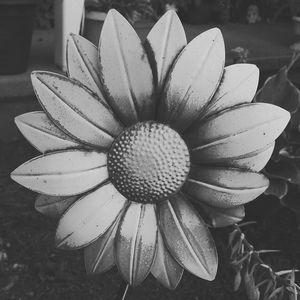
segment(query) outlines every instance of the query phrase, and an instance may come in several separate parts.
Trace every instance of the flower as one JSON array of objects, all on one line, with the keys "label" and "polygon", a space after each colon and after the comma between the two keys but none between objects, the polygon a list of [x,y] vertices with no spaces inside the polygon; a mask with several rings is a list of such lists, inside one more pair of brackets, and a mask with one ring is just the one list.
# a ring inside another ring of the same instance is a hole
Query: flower
[{"label": "flower", "polygon": [[198,36],[187,45],[184,30],[175,12],[170,10],[154,25],[143,45],[127,21],[116,10],[110,10],[102,30],[98,49],[82,37],[72,34],[69,39],[67,51],[68,77],[48,72],[32,72],[32,81],[35,92],[45,112],[32,112],[16,117],[16,124],[29,142],[44,154],[19,166],[11,175],[15,181],[40,194],[35,207],[44,214],[61,216],[56,235],[56,246],[63,249],[76,249],[84,247],[86,269],[90,273],[102,273],[116,264],[124,279],[133,286],[142,282],[150,272],[166,287],[174,289],[180,281],[184,269],[204,279],[214,280],[218,264],[216,248],[207,225],[218,227],[234,224],[244,217],[243,205],[263,193],[268,186],[268,179],[259,172],[270,158],[276,140],[288,122],[290,113],[274,105],[263,103],[250,103],[258,85],[258,68],[249,64],[238,64],[224,68],[225,56],[223,37],[218,29],[211,29]]}]

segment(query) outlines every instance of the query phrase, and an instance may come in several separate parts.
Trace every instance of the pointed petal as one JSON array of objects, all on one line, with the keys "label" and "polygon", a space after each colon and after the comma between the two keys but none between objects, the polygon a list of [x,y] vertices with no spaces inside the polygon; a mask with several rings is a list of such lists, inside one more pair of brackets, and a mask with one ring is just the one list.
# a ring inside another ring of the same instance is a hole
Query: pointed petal
[{"label": "pointed petal", "polygon": [[147,55],[138,36],[132,27],[122,15],[112,8],[109,12],[106,18],[101,32],[99,44],[100,66],[100,74],[103,84],[104,92],[106,93],[107,99],[114,111],[119,117],[124,124],[129,125],[133,124],[139,120],[149,120],[154,118],[154,101],[153,97],[154,91],[154,85],[152,72]]},{"label": "pointed petal", "polygon": [[218,86],[222,76],[225,59],[225,53],[223,37],[219,29],[215,28],[203,33],[190,42],[180,54],[171,71],[166,84],[162,99],[162,103],[159,112],[159,120],[170,124],[176,128],[183,131],[196,119],[212,97]]},{"label": "pointed petal", "polygon": [[184,269],[183,269],[171,255],[164,244],[164,242],[160,232],[158,232],[157,251],[151,270],[152,275],[163,285],[167,288],[174,290],[179,283],[182,277]]},{"label": "pointed petal", "polygon": [[163,236],[170,252],[177,261],[186,269],[193,274],[201,278],[208,280],[214,280],[217,271],[218,259],[215,245],[213,239],[205,223],[196,212],[194,208],[189,204],[187,200],[181,193],[177,195],[173,196],[171,200],[162,202],[159,207],[159,221]]},{"label": "pointed petal", "polygon": [[95,147],[106,148],[110,146],[116,136],[121,132],[123,128],[105,103],[94,97],[92,93],[77,82],[58,74],[47,72],[32,72],[32,83],[36,94],[41,104],[54,123],[62,130],[83,143]]},{"label": "pointed petal", "polygon": [[174,10],[169,10],[163,15],[153,27],[149,33],[147,37],[146,44],[150,46],[150,53],[152,53],[154,57],[155,65],[155,70],[157,77],[158,87],[158,91],[161,91],[167,75],[176,58],[182,49],[186,46],[187,42],[184,30],[180,20]]},{"label": "pointed petal", "polygon": [[55,196],[43,195],[41,194],[37,196],[35,203],[35,209],[41,213],[50,217],[60,217],[78,198],[78,196],[65,197],[59,196]]},{"label": "pointed petal", "polygon": [[190,198],[195,205],[200,208],[201,214],[201,215],[205,220],[208,225],[212,227],[224,227],[232,225],[242,221],[245,216],[245,209],[243,205],[237,206],[230,208],[224,208],[214,207],[206,204],[205,205],[203,201],[200,201],[196,199]]},{"label": "pointed petal", "polygon": [[135,286],[141,283],[146,278],[150,271],[154,258],[156,250],[157,234],[157,222],[155,210],[155,206],[152,204],[144,204],[132,202],[124,215],[119,228],[116,239],[116,259],[117,265],[123,277],[130,285]]},{"label": "pointed petal", "polygon": [[[240,168],[246,170],[257,172],[261,171],[266,165],[270,159],[274,150],[275,142],[273,142],[269,145],[268,145],[263,148],[243,155],[234,157],[232,158],[218,159],[215,164],[219,166],[225,167],[229,167]],[[194,159],[193,162],[197,164],[197,159]],[[212,161],[209,165],[213,165]]]},{"label": "pointed petal", "polygon": [[[250,153],[248,153],[239,157],[235,157],[231,159],[225,159],[224,163],[222,163],[222,166],[226,166],[240,168],[251,171],[258,172],[262,170],[266,165],[270,159],[274,150],[275,142],[270,143],[272,144],[266,146],[262,149],[260,149]],[[221,161],[219,161],[220,165]]]},{"label": "pointed petal", "polygon": [[85,246],[104,234],[123,211],[127,202],[127,201],[114,187],[110,182],[78,200],[68,209],[59,222],[56,234],[56,246],[63,249],[77,249]]},{"label": "pointed petal", "polygon": [[240,169],[213,167],[200,166],[192,168],[192,169],[186,182],[183,188],[185,193],[198,200],[215,207],[228,208],[235,206],[241,205],[253,200],[265,191],[269,185],[269,181],[263,174],[247,171]]},{"label": "pointed petal", "polygon": [[237,106],[231,109],[226,110],[214,115],[198,127],[193,127],[185,134],[185,139],[190,146],[192,159],[195,162],[213,163],[245,155],[263,148],[272,143],[282,132],[290,119],[290,114],[281,108],[270,104],[262,103],[251,103]]},{"label": "pointed petal", "polygon": [[100,274],[105,272],[114,266],[115,262],[114,253],[114,241],[119,223],[121,217],[118,217],[104,235],[99,238],[94,242],[86,247],[84,250],[85,267],[88,274]]},{"label": "pointed petal", "polygon": [[217,90],[208,106],[205,110],[205,112],[202,117],[207,117],[213,114],[228,108],[244,103],[248,103],[252,101],[255,95],[257,89],[259,77],[259,70],[256,65],[250,64],[235,64],[225,68],[222,80]]},{"label": "pointed petal", "polygon": [[100,184],[108,178],[108,173],[106,165],[107,161],[106,154],[102,153],[77,150],[68,150],[66,151],[54,152],[34,158],[26,162],[13,171],[11,175],[12,179],[22,185],[31,190],[44,194],[56,196],[68,196],[80,194],[93,188]]},{"label": "pointed petal", "polygon": [[25,138],[39,151],[43,153],[50,151],[61,150],[73,148],[78,148],[82,146],[70,137],[68,136],[52,123],[45,113],[40,111],[26,113],[16,117],[15,120],[17,126]]},{"label": "pointed petal", "polygon": [[67,58],[68,76],[73,79],[77,80],[87,87],[93,92],[102,100],[104,101],[103,95],[101,91],[101,85],[99,77],[98,58],[98,50],[96,46],[86,39],[78,35],[74,34],[70,34],[68,38],[67,47]]}]

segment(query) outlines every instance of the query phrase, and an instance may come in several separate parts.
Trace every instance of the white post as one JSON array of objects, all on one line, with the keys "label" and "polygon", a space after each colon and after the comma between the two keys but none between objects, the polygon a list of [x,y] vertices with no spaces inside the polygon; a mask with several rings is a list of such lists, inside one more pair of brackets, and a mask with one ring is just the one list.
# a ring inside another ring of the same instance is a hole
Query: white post
[{"label": "white post", "polygon": [[84,0],[55,0],[55,64],[60,67],[64,71],[66,71],[66,44],[68,35],[71,33],[79,34],[81,25],[82,18],[84,10]]}]

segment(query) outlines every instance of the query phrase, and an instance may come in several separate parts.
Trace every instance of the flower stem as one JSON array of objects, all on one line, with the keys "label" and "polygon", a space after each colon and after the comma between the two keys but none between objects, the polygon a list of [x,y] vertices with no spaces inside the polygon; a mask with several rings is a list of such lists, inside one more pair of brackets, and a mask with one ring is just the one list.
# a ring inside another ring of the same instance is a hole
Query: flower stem
[{"label": "flower stem", "polygon": [[129,287],[129,284],[128,284],[124,281],[123,280],[120,286],[116,297],[115,300],[125,300]]}]

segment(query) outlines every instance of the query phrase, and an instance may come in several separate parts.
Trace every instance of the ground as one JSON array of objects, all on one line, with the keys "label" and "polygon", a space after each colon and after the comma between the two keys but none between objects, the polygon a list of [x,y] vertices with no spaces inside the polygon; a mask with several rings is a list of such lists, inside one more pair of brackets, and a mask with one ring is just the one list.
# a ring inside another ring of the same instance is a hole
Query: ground
[{"label": "ground", "polygon": [[[23,300],[27,299],[58,300],[76,299],[115,300],[122,281],[115,268],[103,275],[97,276],[87,276],[84,267],[82,251],[65,252],[54,248],[54,237],[57,220],[45,217],[34,210],[34,204],[35,194],[19,186],[11,181],[8,175],[13,169],[38,153],[24,140],[19,140],[8,144],[0,143],[0,300],[17,299]],[[262,258],[277,270],[300,267],[300,233],[297,229],[296,219],[290,211],[280,206],[277,199],[261,197],[247,207],[248,220],[257,220],[257,224],[246,227],[245,231],[247,236],[257,249],[280,249],[282,253],[266,255]],[[212,282],[207,282],[185,272],[179,287],[174,291],[169,291],[163,287],[150,276],[142,285],[134,289],[130,289],[126,299],[163,300],[179,299],[198,300],[247,300],[243,292],[233,292],[232,288],[233,284],[232,272],[228,264],[229,253],[226,245],[229,229],[212,230],[218,249],[220,263],[217,278]]]}]

